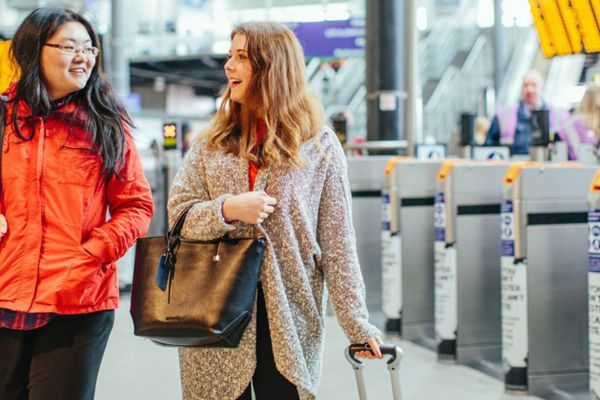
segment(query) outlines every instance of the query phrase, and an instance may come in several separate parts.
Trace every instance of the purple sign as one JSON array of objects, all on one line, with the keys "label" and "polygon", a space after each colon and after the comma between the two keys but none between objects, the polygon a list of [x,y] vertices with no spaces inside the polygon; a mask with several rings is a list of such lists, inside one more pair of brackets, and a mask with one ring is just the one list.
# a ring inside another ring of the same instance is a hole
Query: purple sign
[{"label": "purple sign", "polygon": [[306,57],[342,57],[363,56],[366,42],[365,35],[365,23],[364,19],[354,19],[352,20],[315,22],[303,23],[291,23],[287,25],[292,29],[303,46]]}]

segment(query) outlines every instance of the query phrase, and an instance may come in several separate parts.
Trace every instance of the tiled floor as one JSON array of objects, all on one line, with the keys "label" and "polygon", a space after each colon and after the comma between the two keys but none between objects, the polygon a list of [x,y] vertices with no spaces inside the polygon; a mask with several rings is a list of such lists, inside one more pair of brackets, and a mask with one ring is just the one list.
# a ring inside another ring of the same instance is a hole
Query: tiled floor
[{"label": "tiled floor", "polygon": [[[116,315],[116,321],[99,376],[96,400],[174,400],[182,398],[179,383],[177,354],[175,349],[161,347],[141,338],[134,337],[131,320],[128,313],[129,299],[125,297]],[[413,344],[389,337],[385,340],[399,344],[405,353],[401,366],[401,384],[403,400],[531,400],[537,398],[524,396],[515,397],[504,395],[502,382],[472,369],[461,366],[439,364],[433,352]],[[353,400],[358,398],[353,371],[343,356],[346,340],[334,317],[327,317],[327,337],[322,379],[318,398],[325,400]],[[389,374],[383,361],[367,361],[365,372],[369,400],[386,400],[392,398]]]}]

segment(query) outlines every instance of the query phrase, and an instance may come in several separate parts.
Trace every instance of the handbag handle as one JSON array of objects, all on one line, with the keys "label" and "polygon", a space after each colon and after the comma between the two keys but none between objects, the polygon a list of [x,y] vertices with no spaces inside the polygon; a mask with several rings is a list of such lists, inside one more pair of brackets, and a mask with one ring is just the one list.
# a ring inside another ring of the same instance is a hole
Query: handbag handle
[{"label": "handbag handle", "polygon": [[[181,239],[180,237],[180,233],[184,223],[187,215],[190,210],[196,203],[192,203],[183,210],[179,214],[173,226],[169,231],[166,236],[168,246],[167,247],[167,252],[172,253],[179,244]],[[254,240],[259,238],[257,225],[255,225],[253,229],[254,235]]]},{"label": "handbag handle", "polygon": [[171,254],[180,242],[180,233],[184,223],[187,215],[189,211],[196,203],[192,203],[183,210],[179,214],[172,228],[168,232],[166,237],[168,246],[167,247],[167,251]]}]

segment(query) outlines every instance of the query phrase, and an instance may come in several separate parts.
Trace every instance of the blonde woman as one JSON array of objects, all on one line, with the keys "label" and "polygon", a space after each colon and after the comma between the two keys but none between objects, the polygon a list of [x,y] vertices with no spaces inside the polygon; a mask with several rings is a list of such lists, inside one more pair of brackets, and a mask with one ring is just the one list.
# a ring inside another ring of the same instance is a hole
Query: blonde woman
[{"label": "blonde woman", "polygon": [[233,30],[230,55],[225,67],[228,83],[224,90],[222,104],[208,127],[193,144],[172,186],[169,201],[169,217],[171,224],[182,210],[193,204],[183,228],[183,237],[203,240],[214,239],[227,234],[231,237],[251,237],[257,228],[268,240],[257,293],[256,312],[237,349],[181,348],[180,355],[184,399],[222,400],[250,399],[253,390],[257,399],[314,399],[319,385],[324,333],[324,315],[328,289],[340,324],[351,342],[368,342],[375,353],[361,352],[363,357],[381,357],[379,331],[368,322],[364,287],[357,256],[351,217],[350,195],[345,158],[334,132],[325,125],[322,106],[308,89],[303,53],[299,42],[288,28],[278,23],[245,23]]},{"label": "blonde woman", "polygon": [[568,146],[568,155],[570,160],[577,160],[580,147],[586,144],[591,144],[595,146],[599,143],[600,137],[600,86],[593,84],[587,87],[583,97],[576,109],[574,114],[567,119],[557,133],[561,140],[566,142]]}]

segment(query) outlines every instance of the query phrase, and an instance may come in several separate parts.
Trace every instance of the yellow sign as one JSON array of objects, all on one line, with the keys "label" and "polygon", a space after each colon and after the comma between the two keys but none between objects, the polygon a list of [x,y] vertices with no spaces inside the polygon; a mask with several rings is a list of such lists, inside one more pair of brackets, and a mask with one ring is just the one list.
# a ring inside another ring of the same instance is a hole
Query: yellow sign
[{"label": "yellow sign", "polygon": [[18,79],[20,74],[18,68],[15,64],[10,56],[11,42],[9,41],[0,41],[0,93],[3,93],[8,87],[11,82]]},{"label": "yellow sign", "polygon": [[600,51],[600,4],[600,0],[529,0],[534,23],[540,42],[543,54],[548,58],[559,55],[576,54],[584,52],[591,53]]},{"label": "yellow sign", "polygon": [[173,122],[163,123],[163,149],[168,150],[172,150],[177,148],[178,141],[177,134],[177,123]]}]

